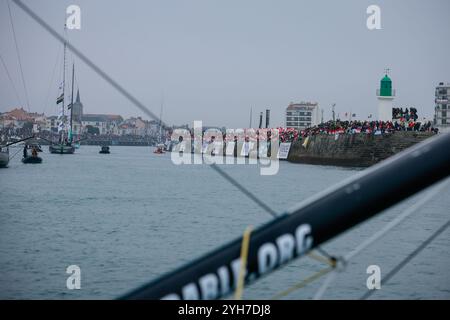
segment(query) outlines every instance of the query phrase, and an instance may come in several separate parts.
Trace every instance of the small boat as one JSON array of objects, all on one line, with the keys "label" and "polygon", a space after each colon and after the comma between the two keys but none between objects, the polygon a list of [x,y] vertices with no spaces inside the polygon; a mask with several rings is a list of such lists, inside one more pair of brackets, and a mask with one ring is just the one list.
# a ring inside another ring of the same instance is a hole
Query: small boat
[{"label": "small boat", "polygon": [[37,156],[29,156],[25,158],[22,158],[22,162],[25,164],[37,164],[42,163],[42,158],[41,158]]},{"label": "small boat", "polygon": [[5,145],[0,145],[0,168],[6,168],[8,165],[10,159],[9,154],[9,147],[13,146],[17,144],[28,140],[34,138],[34,136],[32,136],[27,138],[26,138],[16,141],[8,143]]},{"label": "small boat", "polygon": [[98,152],[101,154],[110,154],[110,151],[109,146],[102,146],[100,151]]},{"label": "small boat", "polygon": [[156,147],[156,149],[154,151],[155,154],[164,154],[165,152],[165,145],[163,144],[158,144]]},{"label": "small boat", "polygon": [[6,168],[9,162],[9,149],[7,148],[1,148],[0,146],[0,168]]},{"label": "small boat", "polygon": [[50,153],[55,154],[73,154],[75,151],[75,147],[69,144],[53,144],[49,146],[49,149]]}]

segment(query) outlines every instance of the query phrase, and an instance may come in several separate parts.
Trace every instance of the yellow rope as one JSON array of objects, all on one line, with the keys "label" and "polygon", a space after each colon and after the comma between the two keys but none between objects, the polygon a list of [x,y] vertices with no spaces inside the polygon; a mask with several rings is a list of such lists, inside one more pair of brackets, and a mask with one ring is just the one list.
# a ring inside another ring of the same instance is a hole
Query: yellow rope
[{"label": "yellow rope", "polygon": [[309,257],[317,261],[325,263],[332,267],[335,267],[336,263],[336,261],[330,259],[316,254],[313,252],[311,252],[307,254]]},{"label": "yellow rope", "polygon": [[241,262],[240,268],[237,285],[235,293],[235,300],[240,300],[242,297],[246,269],[249,249],[250,237],[252,230],[252,226],[248,226],[244,232],[242,241],[240,258]]},{"label": "yellow rope", "polygon": [[291,293],[296,290],[300,289],[304,287],[313,281],[328,273],[334,269],[333,267],[327,267],[305,279],[299,283],[287,289],[272,297],[271,300],[276,300],[281,298]]},{"label": "yellow rope", "polygon": [[276,300],[281,298],[295,291],[304,287],[313,281],[328,273],[333,270],[336,266],[336,261],[316,254],[313,251],[307,254],[311,258],[317,261],[325,263],[329,265],[329,267],[325,268],[301,281],[301,282],[279,293],[271,298],[271,300]]}]

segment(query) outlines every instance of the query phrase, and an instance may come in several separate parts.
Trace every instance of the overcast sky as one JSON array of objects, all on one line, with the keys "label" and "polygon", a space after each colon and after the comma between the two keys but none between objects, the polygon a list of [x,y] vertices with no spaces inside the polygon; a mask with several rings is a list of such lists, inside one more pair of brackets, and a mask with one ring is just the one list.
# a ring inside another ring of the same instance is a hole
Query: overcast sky
[{"label": "overcast sky", "polygon": [[[267,108],[272,110],[272,126],[283,125],[284,110],[291,101],[317,101],[325,111],[325,118],[331,117],[330,106],[335,102],[337,113],[353,112],[361,119],[377,110],[376,90],[385,68],[390,68],[394,86],[397,91],[396,106],[415,106],[421,115],[432,117],[434,105],[434,88],[440,82],[450,82],[450,0],[408,0],[383,1],[375,0],[314,1],[220,0],[127,0],[22,0],[53,27],[62,32],[66,16],[66,7],[74,3],[81,7],[81,30],[68,30],[68,37],[71,42],[157,114],[164,95],[163,120],[170,124],[192,124],[192,120],[203,120],[204,124],[236,128],[248,126],[250,107],[253,107],[253,125],[257,126],[257,114]],[[55,102],[62,70],[62,46],[12,2],[11,6],[29,99],[31,111],[58,114]],[[148,118],[81,62],[69,54],[69,61],[75,60],[77,81],[85,113],[107,113]],[[0,52],[10,72],[23,104],[25,100],[6,0],[0,0]],[[0,113],[20,105],[4,69],[0,64]],[[381,7],[381,30],[368,31],[366,8],[374,3]],[[56,64],[56,76],[51,77]]]}]

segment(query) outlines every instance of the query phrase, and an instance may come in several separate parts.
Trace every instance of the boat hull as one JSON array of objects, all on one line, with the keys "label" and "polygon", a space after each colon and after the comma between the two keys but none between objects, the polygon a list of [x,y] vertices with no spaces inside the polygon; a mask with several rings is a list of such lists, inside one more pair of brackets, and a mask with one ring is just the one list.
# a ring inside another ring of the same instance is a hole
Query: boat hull
[{"label": "boat hull", "polygon": [[9,162],[9,153],[7,152],[0,152],[0,168],[2,168],[7,167],[7,166]]},{"label": "boat hull", "polygon": [[37,164],[42,163],[42,158],[35,156],[29,156],[31,157],[22,158],[22,162],[25,164]]},{"label": "boat hull", "polygon": [[50,145],[49,148],[49,152],[55,154],[73,154],[75,151],[75,147],[71,145],[70,146],[64,145]]}]

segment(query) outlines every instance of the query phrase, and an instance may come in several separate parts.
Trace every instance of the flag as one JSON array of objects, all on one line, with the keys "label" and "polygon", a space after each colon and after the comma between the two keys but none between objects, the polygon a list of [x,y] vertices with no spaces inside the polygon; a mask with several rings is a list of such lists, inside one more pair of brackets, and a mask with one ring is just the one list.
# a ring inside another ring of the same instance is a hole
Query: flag
[{"label": "flag", "polygon": [[57,104],[61,103],[64,99],[64,94],[62,94],[57,98],[56,103]]},{"label": "flag", "polygon": [[309,140],[309,136],[307,137],[306,138],[303,144],[301,145],[305,148],[307,148]]}]

